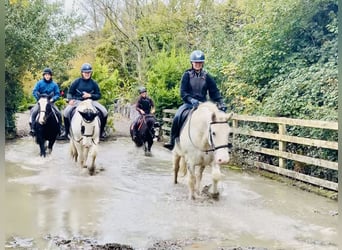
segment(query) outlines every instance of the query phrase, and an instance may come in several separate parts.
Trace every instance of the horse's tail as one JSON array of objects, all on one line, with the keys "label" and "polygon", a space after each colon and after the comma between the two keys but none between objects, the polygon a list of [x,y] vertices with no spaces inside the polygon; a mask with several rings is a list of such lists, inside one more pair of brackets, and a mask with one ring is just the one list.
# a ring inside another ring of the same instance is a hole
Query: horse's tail
[{"label": "horse's tail", "polygon": [[184,157],[181,157],[180,160],[179,164],[180,168],[180,172],[182,173],[182,177],[184,177],[187,173],[187,168],[186,163]]}]

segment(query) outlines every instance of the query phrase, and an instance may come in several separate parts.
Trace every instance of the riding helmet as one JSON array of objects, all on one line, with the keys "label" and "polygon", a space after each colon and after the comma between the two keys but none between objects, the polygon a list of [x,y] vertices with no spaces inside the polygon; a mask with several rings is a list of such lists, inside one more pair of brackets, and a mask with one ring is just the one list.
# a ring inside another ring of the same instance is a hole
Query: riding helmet
[{"label": "riding helmet", "polygon": [[51,69],[49,68],[45,68],[43,71],[42,75],[44,76],[46,74],[50,74],[52,76],[53,73]]},{"label": "riding helmet", "polygon": [[205,60],[205,56],[203,52],[199,50],[196,50],[192,52],[190,56],[190,60],[191,64],[193,62],[204,62]]},{"label": "riding helmet", "polygon": [[92,68],[91,64],[87,63],[84,63],[81,67],[81,73],[86,72],[92,72]]},{"label": "riding helmet", "polygon": [[139,94],[146,92],[147,92],[147,89],[144,87],[140,87],[139,90]]}]

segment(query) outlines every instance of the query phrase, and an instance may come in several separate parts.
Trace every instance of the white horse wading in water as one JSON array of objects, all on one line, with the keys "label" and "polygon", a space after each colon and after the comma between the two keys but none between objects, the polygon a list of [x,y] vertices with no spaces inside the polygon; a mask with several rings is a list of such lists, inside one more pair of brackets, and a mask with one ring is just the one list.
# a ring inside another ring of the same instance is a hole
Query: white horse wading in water
[{"label": "white horse wading in water", "polygon": [[217,198],[219,193],[217,187],[218,183],[222,176],[219,165],[228,163],[229,159],[229,149],[231,145],[229,137],[232,131],[227,121],[232,117],[233,113],[227,114],[219,110],[215,104],[211,102],[206,102],[199,105],[197,109],[190,113],[180,134],[179,141],[176,141],[173,151],[174,182],[176,185],[179,168],[185,175],[188,171],[188,176],[189,194],[191,199],[195,199],[195,193],[199,195],[200,193],[200,185],[202,177],[202,174],[206,166],[210,166],[212,175],[212,197]]},{"label": "white horse wading in water", "polygon": [[98,112],[92,104],[92,100],[90,98],[79,103],[71,120],[70,131],[70,152],[73,159],[77,162],[83,167],[88,169],[88,170],[91,175],[95,173],[95,160],[97,156],[98,145],[100,138],[100,120],[98,116]]}]

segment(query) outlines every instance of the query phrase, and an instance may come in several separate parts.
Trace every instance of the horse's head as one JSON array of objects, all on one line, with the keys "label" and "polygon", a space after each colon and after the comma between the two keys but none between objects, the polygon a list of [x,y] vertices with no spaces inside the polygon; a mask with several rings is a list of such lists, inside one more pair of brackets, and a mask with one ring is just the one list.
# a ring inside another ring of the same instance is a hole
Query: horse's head
[{"label": "horse's head", "polygon": [[46,122],[48,114],[51,112],[51,106],[50,99],[52,98],[53,94],[52,92],[50,95],[44,94],[40,94],[38,95],[39,97],[38,103],[39,107],[39,117],[38,121],[40,124],[44,124]]},{"label": "horse's head", "polygon": [[84,121],[89,123],[93,121],[98,114],[98,112],[93,109],[91,109],[87,108],[82,111],[79,110],[78,112],[80,113]]},{"label": "horse's head", "polygon": [[99,123],[98,119],[94,119],[98,116],[98,113],[96,109],[92,104],[91,100],[89,101],[84,101],[79,104],[77,108],[77,112],[79,113],[81,121],[81,126],[80,135],[82,138],[81,143],[82,143],[84,147],[90,147],[94,142],[95,144],[95,138],[99,137]]},{"label": "horse's head", "polygon": [[230,150],[232,146],[230,138],[232,132],[231,128],[228,123],[234,113],[227,114],[221,111],[217,112],[213,112],[211,116],[211,120],[209,126],[208,141],[211,148],[210,151],[214,152],[214,159],[217,164],[224,164],[228,162],[230,158],[229,156]]}]

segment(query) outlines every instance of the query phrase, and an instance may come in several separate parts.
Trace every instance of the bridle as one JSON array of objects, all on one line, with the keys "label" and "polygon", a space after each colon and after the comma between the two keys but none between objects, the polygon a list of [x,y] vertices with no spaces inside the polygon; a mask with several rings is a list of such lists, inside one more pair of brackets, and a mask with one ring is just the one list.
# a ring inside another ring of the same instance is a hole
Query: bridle
[{"label": "bridle", "polygon": [[53,113],[52,107],[49,113],[47,115],[47,106],[50,104],[49,101],[47,101],[45,107],[44,111],[43,109],[42,111],[41,106],[39,102],[38,101],[39,107],[39,116],[37,117],[40,117],[40,113],[44,113],[45,114],[44,116],[43,123],[44,125],[49,118],[54,112]]},{"label": "bridle", "polygon": [[227,124],[227,121],[213,121],[209,123],[209,127],[208,131],[209,135],[209,141],[210,149],[204,150],[196,146],[192,140],[190,131],[190,127],[192,115],[193,112],[192,112],[188,115],[190,115],[189,119],[188,134],[190,140],[193,146],[197,148],[199,150],[206,153],[213,152],[219,149],[224,148],[228,148],[228,150],[231,146],[230,143],[229,143],[225,145],[215,146],[213,139],[212,132],[212,125],[219,124]]},{"label": "bridle", "polygon": [[[91,133],[87,133],[86,135],[82,129],[83,125],[84,126],[82,122],[84,122],[88,124],[92,123],[93,122],[94,122],[95,117],[93,120],[89,120],[85,119],[82,116],[82,120],[80,124],[81,128],[81,132],[82,136],[80,139],[79,139],[75,141],[79,143],[84,139],[83,137],[93,137],[95,132],[95,125],[93,126],[92,127]],[[96,145],[94,138],[92,138],[92,143]]]}]

